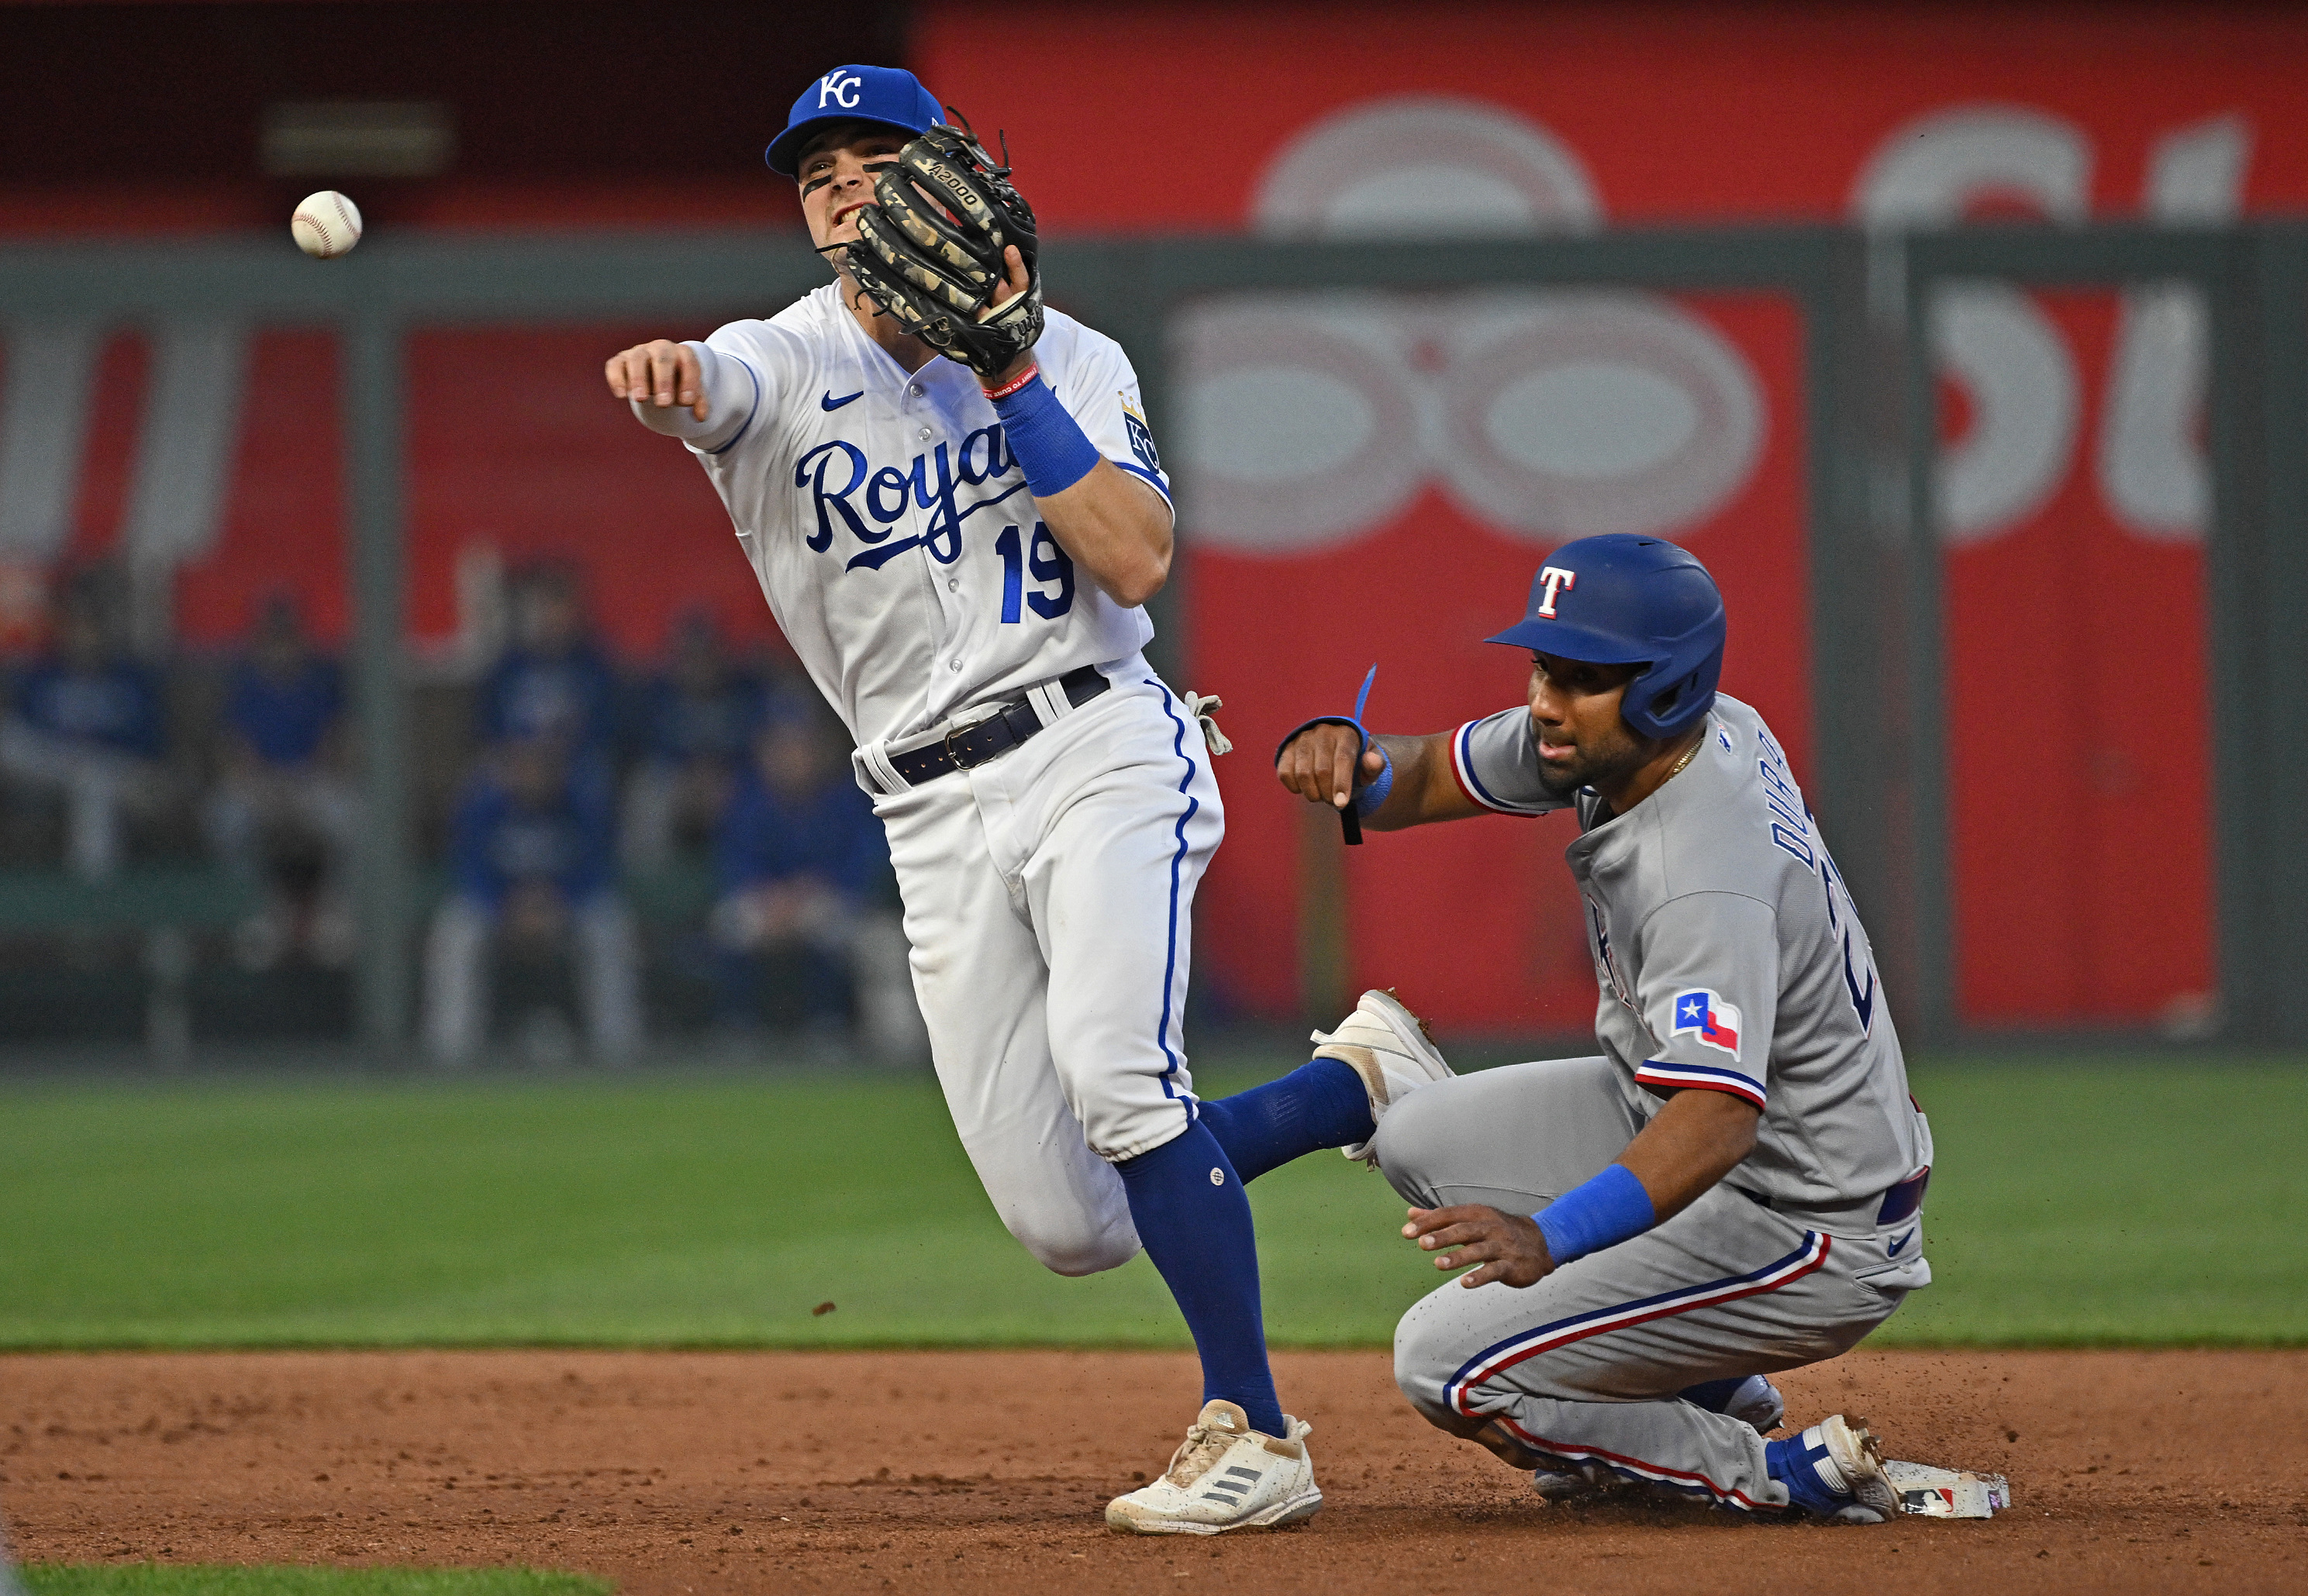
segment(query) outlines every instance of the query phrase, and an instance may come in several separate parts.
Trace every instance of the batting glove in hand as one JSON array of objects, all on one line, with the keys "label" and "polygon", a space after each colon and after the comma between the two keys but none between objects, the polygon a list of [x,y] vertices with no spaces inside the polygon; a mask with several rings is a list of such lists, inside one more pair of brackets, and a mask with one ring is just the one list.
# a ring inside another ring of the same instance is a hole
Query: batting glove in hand
[{"label": "batting glove in hand", "polygon": [[[876,200],[857,213],[859,243],[846,247],[850,278],[908,332],[985,378],[1001,373],[1038,340],[1045,322],[1034,212],[1009,180],[1012,167],[995,164],[957,111],[952,113],[961,125],[935,124],[909,142],[875,183]],[[995,309],[1006,276],[1005,249],[1017,247],[1030,282],[1027,289]]]}]

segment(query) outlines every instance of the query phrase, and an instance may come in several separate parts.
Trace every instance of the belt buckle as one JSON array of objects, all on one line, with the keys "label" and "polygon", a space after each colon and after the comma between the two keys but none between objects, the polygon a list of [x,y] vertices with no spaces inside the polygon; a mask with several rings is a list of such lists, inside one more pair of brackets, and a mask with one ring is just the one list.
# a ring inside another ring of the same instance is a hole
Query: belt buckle
[{"label": "belt buckle", "polygon": [[990,751],[982,758],[968,759],[954,745],[954,738],[968,734],[1002,718],[1010,706],[1005,705],[998,708],[992,713],[963,725],[951,725],[941,740],[941,746],[950,762],[958,769],[969,769],[1004,751],[1000,749]]},{"label": "belt buckle", "polygon": [[967,769],[972,768],[972,762],[965,759],[954,746],[954,737],[972,730],[983,722],[977,722],[966,726],[951,726],[942,740],[941,746],[947,759],[956,769]]}]

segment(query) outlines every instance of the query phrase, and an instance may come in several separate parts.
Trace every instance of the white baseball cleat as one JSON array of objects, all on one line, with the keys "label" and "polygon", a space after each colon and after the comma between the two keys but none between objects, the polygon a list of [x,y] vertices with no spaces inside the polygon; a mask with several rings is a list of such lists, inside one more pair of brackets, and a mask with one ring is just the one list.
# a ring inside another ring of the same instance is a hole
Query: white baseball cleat
[{"label": "white baseball cleat", "polygon": [[[1312,1057],[1334,1059],[1349,1066],[1360,1077],[1368,1094],[1374,1127],[1391,1105],[1416,1087],[1451,1077],[1453,1072],[1431,1040],[1425,1023],[1386,990],[1365,991],[1356,1008],[1332,1033],[1313,1032],[1309,1038],[1319,1044]],[[1340,1148],[1343,1155],[1376,1167],[1370,1139]]]},{"label": "white baseball cleat", "polygon": [[1244,1410],[1232,1402],[1215,1398],[1204,1405],[1163,1477],[1110,1502],[1105,1516],[1110,1529],[1136,1534],[1216,1534],[1241,1529],[1275,1527],[1308,1518],[1323,1505],[1305,1442],[1312,1426],[1285,1415],[1288,1437],[1279,1438],[1250,1429]]}]

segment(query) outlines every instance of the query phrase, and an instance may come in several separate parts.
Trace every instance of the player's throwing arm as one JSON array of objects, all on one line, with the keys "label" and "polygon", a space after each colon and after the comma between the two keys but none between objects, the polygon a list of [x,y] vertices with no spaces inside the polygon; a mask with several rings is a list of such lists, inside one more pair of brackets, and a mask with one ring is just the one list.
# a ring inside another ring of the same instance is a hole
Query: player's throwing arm
[{"label": "player's throwing arm", "polygon": [[[1265,1353],[1248,1180],[1270,1160],[1266,1144],[1213,1129],[1253,1123],[1197,1100],[1183,1038],[1196,888],[1224,833],[1224,803],[1209,761],[1227,748],[1197,694],[1173,691],[1143,656],[1153,630],[1142,606],[1167,581],[1173,547],[1169,492],[1127,355],[1115,340],[1044,304],[1035,220],[1007,166],[905,71],[845,65],[811,84],[765,153],[770,168],[795,181],[805,223],[834,279],[769,317],[729,322],[702,340],[642,342],[607,359],[606,385],[646,427],[685,443],[721,497],[779,627],[852,735],[854,769],[887,834],[916,991],[957,1131],[999,1217],[1019,1241],[1053,1272],[1087,1275],[1147,1253],[1177,1300],[1204,1366],[1199,1415],[1162,1474],[1110,1504],[1106,1522],[1133,1533],[1212,1533],[1296,1523],[1321,1507],[1303,1421],[1283,1412]],[[1324,1076],[1333,1146],[1367,1140],[1374,1118],[1360,1076],[1336,1063]]]}]

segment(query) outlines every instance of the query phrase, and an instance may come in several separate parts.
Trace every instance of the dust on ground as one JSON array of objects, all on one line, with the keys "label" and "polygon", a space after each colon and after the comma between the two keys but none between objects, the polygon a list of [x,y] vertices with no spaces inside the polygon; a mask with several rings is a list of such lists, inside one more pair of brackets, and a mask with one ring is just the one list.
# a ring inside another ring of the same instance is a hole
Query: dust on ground
[{"label": "dust on ground", "polygon": [[1190,1355],[1118,1352],[618,1352],[539,1351],[8,1355],[0,1359],[0,1495],[22,1556],[35,1560],[540,1566],[602,1574],[632,1596],[681,1592],[1256,1591],[1474,1592],[1920,1592],[2308,1591],[2308,1351],[1860,1352],[1780,1378],[1798,1420],[1835,1411],[1871,1416],[1893,1455],[2009,1473],[2016,1506],[1990,1523],[1916,1520],[1867,1529],[1763,1523],[1698,1507],[1626,1501],[1549,1508],[1487,1453],[1435,1432],[1407,1409],[1380,1351],[1278,1354],[1285,1405],[1308,1420],[1325,1510],[1300,1528],[1219,1538],[1124,1539],[1102,1527],[1103,1503],[1165,1465],[1200,1397]]}]

